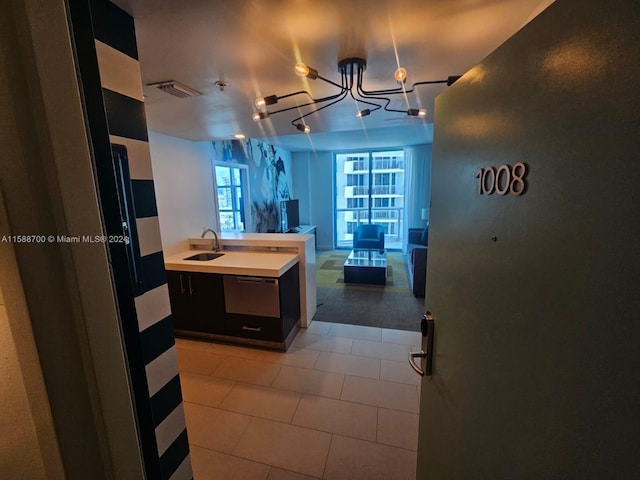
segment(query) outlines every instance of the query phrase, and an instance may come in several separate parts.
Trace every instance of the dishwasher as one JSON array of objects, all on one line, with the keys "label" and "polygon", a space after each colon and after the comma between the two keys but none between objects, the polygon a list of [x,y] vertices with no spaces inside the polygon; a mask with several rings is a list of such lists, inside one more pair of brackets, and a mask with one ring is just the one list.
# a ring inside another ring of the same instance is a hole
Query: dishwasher
[{"label": "dishwasher", "polygon": [[265,277],[237,276],[225,275],[223,278],[224,289],[225,309],[226,313],[249,315],[265,317],[280,318],[279,282],[277,278]]}]

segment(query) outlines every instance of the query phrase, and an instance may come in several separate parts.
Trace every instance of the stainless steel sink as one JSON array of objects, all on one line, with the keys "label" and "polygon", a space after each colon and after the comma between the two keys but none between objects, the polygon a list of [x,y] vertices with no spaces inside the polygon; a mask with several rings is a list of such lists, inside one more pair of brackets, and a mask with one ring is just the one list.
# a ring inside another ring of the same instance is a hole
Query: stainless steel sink
[{"label": "stainless steel sink", "polygon": [[183,260],[202,261],[207,261],[212,260],[224,255],[224,253],[199,253],[183,259]]}]

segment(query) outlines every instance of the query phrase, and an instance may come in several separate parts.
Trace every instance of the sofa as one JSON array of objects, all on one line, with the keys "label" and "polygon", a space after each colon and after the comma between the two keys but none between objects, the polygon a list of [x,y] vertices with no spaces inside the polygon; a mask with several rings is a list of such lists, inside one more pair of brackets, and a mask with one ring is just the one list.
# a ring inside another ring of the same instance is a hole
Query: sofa
[{"label": "sofa", "polygon": [[408,233],[407,258],[409,286],[415,297],[424,297],[426,285],[426,266],[428,246],[428,227],[426,228],[409,228]]}]

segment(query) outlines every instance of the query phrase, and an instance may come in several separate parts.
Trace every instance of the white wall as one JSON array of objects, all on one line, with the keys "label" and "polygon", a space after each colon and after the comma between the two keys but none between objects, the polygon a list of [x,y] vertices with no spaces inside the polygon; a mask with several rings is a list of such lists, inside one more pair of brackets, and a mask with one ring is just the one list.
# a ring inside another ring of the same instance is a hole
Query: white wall
[{"label": "white wall", "polygon": [[309,176],[309,155],[304,151],[299,153],[292,153],[291,167],[292,189],[292,198],[297,198],[299,201],[299,216],[301,224],[312,224],[311,219],[311,214],[309,196],[311,182]]},{"label": "white wall", "polygon": [[[333,192],[333,154],[329,152],[293,152],[292,157],[294,176],[294,188],[296,196],[300,199],[300,211],[309,209],[309,224],[317,225],[316,239],[318,249],[333,249],[334,230],[333,225],[333,207],[334,203]],[[307,195],[301,192],[300,180],[308,191]],[[305,181],[305,173],[301,170],[307,169]]]},{"label": "white wall", "polygon": [[217,228],[217,215],[214,204],[212,169],[213,147],[210,142],[193,142],[149,131],[149,141],[163,250],[165,256],[189,249],[187,238],[199,236],[205,226]]}]

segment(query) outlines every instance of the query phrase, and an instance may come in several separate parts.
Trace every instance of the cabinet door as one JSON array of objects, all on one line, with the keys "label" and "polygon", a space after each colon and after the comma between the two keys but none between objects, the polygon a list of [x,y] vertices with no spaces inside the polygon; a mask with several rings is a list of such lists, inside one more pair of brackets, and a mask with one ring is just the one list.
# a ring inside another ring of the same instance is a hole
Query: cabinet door
[{"label": "cabinet door", "polygon": [[195,272],[167,271],[167,276],[174,329],[183,331],[218,334],[225,334],[224,315],[224,300],[221,275]]},{"label": "cabinet door", "polygon": [[189,273],[185,272],[171,271],[167,271],[167,279],[171,306],[173,323],[175,330],[189,330],[189,322],[192,315],[191,308],[192,304],[187,286],[187,278]]},{"label": "cabinet door", "polygon": [[222,276],[218,274],[203,273],[191,272],[187,281],[187,288],[191,301],[192,310],[191,312],[192,316],[191,320],[192,328],[196,331],[215,334],[226,334],[224,318],[224,297],[222,280]]}]

